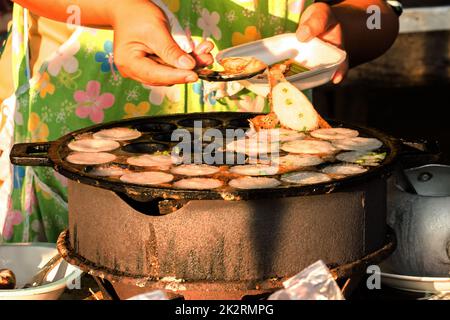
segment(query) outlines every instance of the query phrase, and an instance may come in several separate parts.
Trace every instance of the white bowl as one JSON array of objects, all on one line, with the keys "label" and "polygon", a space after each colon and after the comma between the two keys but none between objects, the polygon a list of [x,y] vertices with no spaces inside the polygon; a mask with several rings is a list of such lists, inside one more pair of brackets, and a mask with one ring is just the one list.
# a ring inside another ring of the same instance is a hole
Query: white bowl
[{"label": "white bowl", "polygon": [[[32,243],[30,244],[10,244],[0,245],[0,269],[9,269],[13,271],[16,276],[17,283],[16,288],[22,288],[57,252],[55,245],[47,243]],[[63,292],[68,284],[72,284],[77,277],[81,276],[82,272],[77,268],[62,260],[49,274],[46,279],[47,283],[41,286],[33,288],[8,290],[0,290],[0,300],[57,300]]]},{"label": "white bowl", "polygon": [[[346,59],[347,55],[346,52],[332,45],[317,38],[305,43],[298,41],[294,33],[288,33],[245,44],[227,49],[218,53],[217,61],[227,57],[246,56],[252,56],[264,62],[269,65],[288,59],[293,59],[300,64],[308,68],[308,71],[285,78],[302,91],[325,84],[332,79],[338,68]],[[256,77],[248,80],[250,83],[268,87],[267,80]]]},{"label": "white bowl", "polygon": [[381,264],[380,266],[382,270],[380,275],[382,283],[390,287],[406,291],[425,293],[445,293],[450,292],[450,277],[425,277],[402,275],[393,273],[386,264]]}]

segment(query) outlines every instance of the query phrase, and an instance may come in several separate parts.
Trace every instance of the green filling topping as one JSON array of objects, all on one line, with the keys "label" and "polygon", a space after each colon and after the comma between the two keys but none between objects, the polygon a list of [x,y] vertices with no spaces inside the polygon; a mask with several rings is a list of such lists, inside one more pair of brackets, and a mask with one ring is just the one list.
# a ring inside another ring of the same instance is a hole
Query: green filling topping
[{"label": "green filling topping", "polygon": [[387,154],[386,152],[382,153],[371,152],[363,156],[359,159],[354,162],[358,164],[374,163],[383,161],[386,158]]}]

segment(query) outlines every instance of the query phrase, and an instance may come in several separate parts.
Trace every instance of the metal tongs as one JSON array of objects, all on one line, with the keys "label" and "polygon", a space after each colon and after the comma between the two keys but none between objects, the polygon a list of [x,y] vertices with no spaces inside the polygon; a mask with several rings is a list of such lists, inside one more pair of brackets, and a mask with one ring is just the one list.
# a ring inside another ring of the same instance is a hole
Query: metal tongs
[{"label": "metal tongs", "polygon": [[59,253],[57,253],[39,270],[39,272],[34,275],[32,279],[23,286],[23,289],[41,286],[44,282],[47,276],[60,262],[63,258],[62,257]]}]

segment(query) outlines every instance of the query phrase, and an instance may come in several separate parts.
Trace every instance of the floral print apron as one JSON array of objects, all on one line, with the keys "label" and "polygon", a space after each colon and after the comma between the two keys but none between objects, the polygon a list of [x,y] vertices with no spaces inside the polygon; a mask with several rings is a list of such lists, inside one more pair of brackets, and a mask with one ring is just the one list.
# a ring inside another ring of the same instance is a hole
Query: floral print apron
[{"label": "floral print apron", "polygon": [[[194,84],[165,87],[144,86],[132,80],[122,78],[114,65],[112,31],[77,27],[71,37],[39,68],[40,72],[31,77],[29,60],[28,25],[28,11],[15,4],[13,16],[13,27],[9,41],[12,41],[15,94],[3,102],[0,108],[0,143],[4,150],[9,150],[14,143],[29,142],[41,142],[54,140],[74,130],[104,122],[148,115],[217,111],[258,112],[267,110],[267,102],[264,97],[248,90],[237,83],[222,88],[222,93],[213,93],[218,89],[208,87],[201,81]],[[206,38],[214,42],[218,50],[287,32],[295,32],[302,10],[313,0],[226,0],[218,1],[196,0],[162,0],[171,14],[170,18],[173,29],[186,31],[197,43]],[[17,242],[42,241],[55,242],[60,233],[68,224],[67,180],[50,168],[38,167],[23,167],[10,165],[8,152],[4,152],[0,159],[0,180],[5,181],[0,188],[0,241]]]}]

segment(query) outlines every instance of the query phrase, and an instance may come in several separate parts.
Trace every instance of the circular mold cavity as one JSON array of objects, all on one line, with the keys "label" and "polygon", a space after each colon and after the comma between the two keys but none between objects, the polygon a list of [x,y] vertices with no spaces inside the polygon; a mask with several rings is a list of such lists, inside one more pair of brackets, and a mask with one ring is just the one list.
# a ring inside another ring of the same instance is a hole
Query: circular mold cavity
[{"label": "circular mold cavity", "polygon": [[112,178],[121,176],[128,173],[129,171],[128,172],[129,167],[125,165],[119,164],[109,164],[105,165],[95,166],[90,166],[86,167],[84,171],[88,174],[91,175],[99,177]]},{"label": "circular mold cavity", "polygon": [[141,124],[134,126],[134,128],[142,132],[149,132],[153,133],[160,132],[167,132],[165,133],[171,132],[177,129],[177,127],[175,124],[160,122],[150,122],[152,123],[147,123]]},{"label": "circular mold cavity", "polygon": [[200,122],[202,126],[202,128],[216,128],[222,126],[222,121],[217,119],[206,118],[204,119],[185,119],[178,122],[179,125],[184,127],[191,128],[195,127],[196,123],[196,122]]},{"label": "circular mold cavity", "polygon": [[249,120],[249,119],[244,118],[241,118],[237,119],[233,119],[229,121],[228,126],[228,127],[237,128],[244,128],[246,129],[250,127]]},{"label": "circular mold cavity", "polygon": [[171,152],[176,155],[184,159],[184,161],[193,161],[193,159],[203,159],[204,154],[205,150],[208,146],[206,143],[200,144],[192,142],[190,143],[179,143],[175,146],[172,148]]},{"label": "circular mold cavity", "polygon": [[230,165],[228,166],[242,165],[246,164],[247,160],[247,156],[245,154],[239,153],[230,152],[216,151],[218,152],[204,153],[203,154],[203,160],[207,163],[211,165]]},{"label": "circular mold cavity", "polygon": [[190,137],[189,138],[183,135],[184,136],[174,136],[172,139],[172,133],[167,133],[155,134],[152,136],[152,140],[160,142],[171,143],[179,144],[180,143],[186,144],[186,140],[190,141],[192,143],[197,140],[201,137],[196,137],[193,132],[189,132]]},{"label": "circular mold cavity", "polygon": [[172,139],[172,134],[170,133],[160,133],[153,135],[152,139],[156,141],[164,142],[169,143],[173,142]]},{"label": "circular mold cavity", "polygon": [[175,143],[177,144],[173,146],[172,151],[184,154],[184,152],[187,152],[191,154],[203,154],[206,152],[208,152],[215,155],[217,148],[221,147],[219,146],[221,145],[216,145],[216,149],[210,151],[209,146],[210,148],[210,143],[205,142],[201,142],[197,140],[196,141]]},{"label": "circular mold cavity", "polygon": [[166,151],[168,150],[167,146],[163,145],[164,144],[150,143],[132,143],[134,144],[129,144],[123,147],[122,146],[122,150],[128,153],[141,154],[152,154],[158,152]]}]

